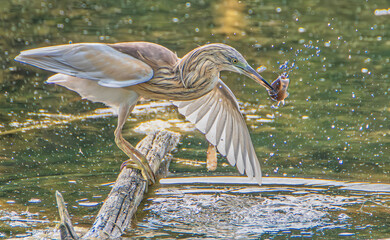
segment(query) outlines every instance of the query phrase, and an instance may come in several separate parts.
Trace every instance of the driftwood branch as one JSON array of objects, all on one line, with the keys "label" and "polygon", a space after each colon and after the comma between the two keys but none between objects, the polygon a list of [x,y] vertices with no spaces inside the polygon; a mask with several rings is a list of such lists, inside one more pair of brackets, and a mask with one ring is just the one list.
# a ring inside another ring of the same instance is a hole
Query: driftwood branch
[{"label": "driftwood branch", "polygon": [[[81,239],[112,239],[119,238],[130,224],[133,217],[140,203],[143,199],[144,194],[147,190],[147,184],[138,170],[124,168],[119,175],[112,189],[100,210],[93,225],[89,230]],[[136,147],[142,154],[144,154],[157,178],[164,177],[168,170],[170,159],[166,157],[169,152],[175,148],[179,140],[179,134],[168,131],[161,131],[154,134],[146,136]],[[57,203],[61,219],[60,227],[61,231],[61,239],[79,239],[72,226],[69,215],[66,209],[64,202],[60,193],[56,192]]]},{"label": "driftwood branch", "polygon": [[70,217],[68,212],[63,198],[60,192],[58,191],[57,190],[55,194],[58,207],[59,214],[60,216],[60,227],[61,240],[68,240],[79,239],[79,238],[76,233],[71,222]]}]

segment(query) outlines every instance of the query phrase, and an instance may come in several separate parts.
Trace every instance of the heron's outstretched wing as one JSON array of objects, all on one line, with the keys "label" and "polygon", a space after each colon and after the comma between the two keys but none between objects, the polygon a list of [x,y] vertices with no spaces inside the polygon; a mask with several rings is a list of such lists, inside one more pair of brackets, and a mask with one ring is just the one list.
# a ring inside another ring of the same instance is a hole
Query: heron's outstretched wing
[{"label": "heron's outstretched wing", "polygon": [[97,43],[82,43],[78,44],[71,44],[46,47],[23,51],[14,60],[31,65],[39,68],[80,78],[98,81],[99,85],[107,87],[126,87],[149,81],[153,76],[153,70],[149,65],[138,59],[130,55],[121,52],[105,44]]},{"label": "heron's outstretched wing", "polygon": [[178,107],[178,111],[186,117],[186,119],[195,124],[196,128],[200,131],[205,134],[206,138],[211,144],[215,145],[220,153],[225,156],[232,166],[236,165],[241,174],[245,173],[251,179],[254,177],[259,184],[261,184],[261,169],[244,119],[240,112],[236,98],[229,88],[220,80],[216,86],[212,91],[201,98],[189,101],[175,101],[172,103]]}]

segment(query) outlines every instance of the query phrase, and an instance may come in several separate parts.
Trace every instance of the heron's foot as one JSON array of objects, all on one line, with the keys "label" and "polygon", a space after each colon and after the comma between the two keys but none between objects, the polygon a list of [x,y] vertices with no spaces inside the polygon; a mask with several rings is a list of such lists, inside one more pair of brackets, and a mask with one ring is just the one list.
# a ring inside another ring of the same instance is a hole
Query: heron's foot
[{"label": "heron's foot", "polygon": [[[141,161],[135,161],[131,159],[128,160],[123,162],[120,169],[127,168],[137,169],[141,171],[142,177],[147,181],[152,184],[154,184],[156,180],[155,181],[155,176],[150,167],[149,164],[146,166],[141,163]],[[147,170],[149,169],[150,171]]]},{"label": "heron's foot", "polygon": [[117,129],[115,132],[115,141],[117,145],[130,159],[126,161],[122,164],[121,169],[124,167],[138,169],[141,171],[143,178],[149,182],[149,183],[154,184],[155,182],[155,176],[148,162],[143,154],[142,154],[123,138],[121,133],[121,129]]}]

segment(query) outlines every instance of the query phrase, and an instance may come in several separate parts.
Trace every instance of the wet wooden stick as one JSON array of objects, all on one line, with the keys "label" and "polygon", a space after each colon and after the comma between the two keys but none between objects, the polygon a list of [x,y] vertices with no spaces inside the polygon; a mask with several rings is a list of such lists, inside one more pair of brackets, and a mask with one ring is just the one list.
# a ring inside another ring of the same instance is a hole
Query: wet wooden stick
[{"label": "wet wooden stick", "polygon": [[79,238],[75,231],[71,222],[70,217],[68,212],[63,198],[61,193],[57,190],[55,194],[59,213],[60,217],[60,227],[61,240],[68,240],[79,239]]},{"label": "wet wooden stick", "polygon": [[[143,179],[139,170],[124,168],[119,175],[112,189],[100,210],[93,225],[89,230],[81,239],[112,239],[119,238],[130,224],[133,217],[140,203],[143,199],[144,194],[147,189],[147,182]],[[167,154],[176,147],[179,141],[180,135],[169,131],[161,131],[154,134],[146,136],[136,147],[138,151],[144,154],[157,178],[164,177],[168,169],[170,159],[166,158]],[[61,230],[61,239],[78,239],[76,238],[64,238],[72,235],[63,235]]]}]

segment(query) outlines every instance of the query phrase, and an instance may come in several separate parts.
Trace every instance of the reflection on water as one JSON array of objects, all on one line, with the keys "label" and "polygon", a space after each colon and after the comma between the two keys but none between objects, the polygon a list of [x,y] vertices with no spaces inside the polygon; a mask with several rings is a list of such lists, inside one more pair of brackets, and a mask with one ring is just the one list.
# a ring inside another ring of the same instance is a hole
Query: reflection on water
[{"label": "reflection on water", "polygon": [[[151,239],[172,238],[191,239],[195,238],[252,239],[281,237],[285,238],[320,237],[335,239],[341,236],[353,236],[357,238],[375,238],[387,235],[387,229],[383,228],[389,221],[390,184],[380,184],[360,183],[304,178],[264,178],[264,184],[260,187],[255,183],[243,177],[214,177],[178,178],[164,178],[143,203],[133,225],[137,227],[128,231],[124,239]],[[28,229],[27,233],[23,233],[17,236],[33,236],[33,238],[59,238],[59,232],[53,229],[45,230],[30,230],[51,225],[42,212],[33,214],[27,211],[20,213],[5,211],[0,211],[0,224],[3,228]],[[75,212],[77,208],[85,209],[79,219],[73,216],[73,220],[77,225],[93,221],[93,217],[88,210],[95,209],[100,202],[95,202],[102,196],[95,196],[89,199],[83,198],[67,202],[70,213]],[[78,228],[79,233],[86,232],[86,228]]]},{"label": "reflection on water", "polygon": [[[347,223],[334,223],[328,217],[328,211],[338,211],[343,210],[343,205],[356,204],[356,198],[349,198],[325,195],[307,194],[304,196],[292,196],[281,194],[273,198],[267,198],[248,196],[238,196],[227,194],[208,194],[201,191],[202,195],[183,194],[181,198],[167,197],[160,197],[151,201],[147,209],[149,212],[144,224],[139,222],[138,226],[148,229],[152,228],[163,228],[165,232],[170,232],[183,235],[191,233],[200,236],[213,238],[246,239],[259,237],[266,233],[270,234],[284,231],[284,235],[292,235],[291,230],[298,230],[301,236],[295,237],[302,237],[302,235],[314,235],[313,228],[321,227],[321,230],[343,227],[345,227]],[[175,194],[180,194],[180,191],[176,191]]]},{"label": "reflection on water", "polygon": [[[260,187],[244,178],[238,177],[205,177],[203,178],[169,178],[161,181],[162,186],[155,192],[155,196],[149,198],[145,205],[145,217],[138,217],[137,229],[130,232],[137,237],[150,237],[175,236],[190,239],[194,233],[196,237],[234,239],[246,239],[282,236],[287,237],[304,237],[334,236],[358,236],[362,238],[370,236],[371,232],[381,228],[382,223],[374,218],[381,212],[389,212],[389,203],[390,184],[351,183],[325,180],[285,178],[264,178],[264,185]],[[352,191],[345,191],[347,186],[356,186]],[[372,195],[364,191],[377,193]],[[149,229],[154,229],[152,234]]]},{"label": "reflection on water", "polygon": [[213,30],[213,33],[221,34],[225,34],[229,37],[238,38],[246,36],[247,26],[247,20],[245,16],[247,14],[245,13],[246,7],[245,2],[232,0],[222,0],[218,1],[215,1],[213,8],[215,9],[214,15],[214,19],[216,26]]},{"label": "reflection on water", "polygon": [[[331,180],[312,179],[302,178],[281,178],[267,177],[263,179],[263,185],[279,185],[306,186],[337,187],[343,190],[354,190],[362,192],[366,191],[371,192],[390,193],[390,184],[371,183],[361,182],[347,182]],[[255,189],[262,189],[261,191],[265,190],[258,186],[257,182],[248,179],[243,177],[197,177],[195,178],[171,178],[161,179],[160,183],[164,185],[167,184],[223,184],[227,186],[231,184],[236,185],[240,184],[245,185],[253,185],[256,187],[251,187],[248,193],[252,192],[256,192]],[[243,189],[247,189],[242,187],[239,191],[240,193],[244,193]]]},{"label": "reflection on water", "polygon": [[[106,110],[103,105],[80,100],[78,95],[68,90],[43,83],[50,73],[18,64],[12,60],[21,50],[71,42],[99,42],[150,41],[166,46],[181,56],[197,46],[210,42],[223,42],[237,48],[254,68],[260,70],[264,78],[271,81],[287,70],[290,79],[289,96],[284,107],[275,108],[263,89],[246,77],[231,73],[222,72],[221,77],[236,95],[250,131],[264,175],[282,187],[271,187],[267,184],[261,189],[254,185],[219,183],[210,187],[196,187],[183,182],[183,186],[163,184],[158,194],[168,189],[183,193],[187,206],[204,210],[201,205],[196,205],[196,198],[218,204],[216,193],[226,196],[225,204],[232,200],[232,207],[247,201],[254,212],[267,214],[265,202],[274,207],[281,203],[283,211],[273,213],[283,218],[288,212],[285,203],[295,209],[302,207],[292,200],[312,202],[318,197],[324,206],[345,210],[326,211],[317,205],[311,205],[313,211],[328,212],[312,220],[320,225],[293,230],[284,222],[288,236],[318,236],[324,226],[323,238],[335,238],[352,232],[364,238],[373,238],[367,233],[372,230],[376,237],[389,237],[389,215],[387,198],[382,194],[389,181],[390,162],[389,147],[389,72],[390,54],[388,50],[390,29],[387,0],[365,1],[344,0],[312,1],[303,0],[289,1],[158,1],[111,1],[107,0],[65,1],[26,1],[0,0],[0,167],[0,211],[21,213],[28,207],[30,212],[39,212],[38,220],[49,219],[51,226],[58,216],[54,202],[54,192],[59,189],[69,203],[74,221],[84,226],[90,224],[99,207],[95,205],[103,200],[111,188],[100,184],[114,181],[125,155],[116,147],[113,136],[116,122],[113,112]],[[239,175],[220,155],[216,172],[208,172],[205,165],[207,143],[202,135],[192,129],[168,102],[143,101],[126,124],[126,139],[133,143],[137,142],[158,123],[161,128],[165,126],[181,132],[183,136],[171,166],[172,177],[226,175]],[[11,227],[2,220],[0,227],[0,236],[8,236],[27,232],[24,228]],[[138,224],[158,229],[152,235],[182,236],[172,230],[168,233],[155,226],[144,223],[141,216]],[[225,220],[213,215],[225,228],[230,218],[245,219],[244,215],[224,214]],[[153,222],[150,213],[157,208],[152,195],[145,218]],[[252,229],[242,235],[260,234],[248,224],[240,226],[237,222],[230,222],[234,226]],[[271,224],[265,225],[254,216],[250,216],[263,229],[275,229]],[[175,211],[174,204],[180,205],[180,198],[173,197],[172,206],[165,206]],[[337,181],[312,180],[313,184],[299,178],[307,178],[332,179]],[[170,200],[169,195],[156,195],[155,201]],[[199,228],[190,230],[181,218],[182,230],[200,232]],[[336,205],[338,198],[345,199],[346,204]],[[189,218],[186,210],[175,209]],[[151,229],[146,229],[138,234],[143,236]],[[232,237],[235,231],[223,233]],[[158,219],[156,224],[169,222]],[[345,220],[348,229],[342,229]]]}]

